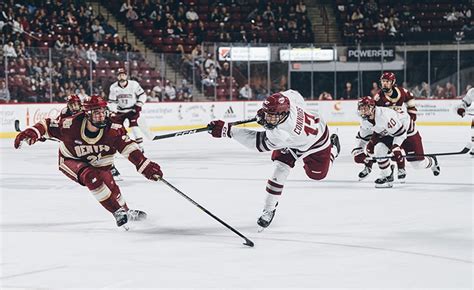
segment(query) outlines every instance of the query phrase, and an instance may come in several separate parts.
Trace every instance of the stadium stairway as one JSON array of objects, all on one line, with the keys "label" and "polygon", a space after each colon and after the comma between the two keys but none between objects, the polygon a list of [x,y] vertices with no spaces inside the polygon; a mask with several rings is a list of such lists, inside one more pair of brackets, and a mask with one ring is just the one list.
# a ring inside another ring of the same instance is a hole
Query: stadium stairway
[{"label": "stadium stairway", "polygon": [[[156,62],[161,59],[161,55],[149,48],[131,31],[122,23],[105,7],[96,1],[88,1],[88,4],[92,6],[94,13],[101,13],[108,21],[110,23],[114,24],[120,37],[126,35],[130,43],[141,52],[147,62],[158,71],[163,74],[166,79],[172,81],[176,87],[180,86],[183,79],[183,76],[164,60],[164,67],[160,67],[161,61]],[[197,88],[194,84],[192,89],[193,99],[196,101],[204,101],[209,100]]]},{"label": "stadium stairway", "polygon": [[315,1],[307,1],[307,6],[308,16],[311,21],[313,25],[313,30],[315,37],[315,44],[342,44],[342,40],[340,31],[336,22],[335,11],[334,12],[335,6],[330,0],[319,0]]}]

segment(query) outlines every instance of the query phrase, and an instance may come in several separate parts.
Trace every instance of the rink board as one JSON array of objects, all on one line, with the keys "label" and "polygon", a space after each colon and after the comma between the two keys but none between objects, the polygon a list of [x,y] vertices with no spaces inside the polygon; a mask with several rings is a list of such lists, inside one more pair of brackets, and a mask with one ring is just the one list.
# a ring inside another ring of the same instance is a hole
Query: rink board
[{"label": "rink board", "polygon": [[[230,122],[254,117],[262,102],[256,101],[247,102],[201,102],[183,103],[179,102],[173,103],[147,103],[144,107],[142,113],[146,121],[146,125],[152,131],[181,130],[204,126],[211,120],[220,119]],[[0,138],[11,138],[15,136],[14,121],[19,120],[22,127],[30,126],[47,117],[56,117],[65,104],[5,104],[0,106]],[[457,126],[470,125],[470,120],[460,118],[456,113],[456,106],[460,105],[460,100],[417,100],[418,114],[417,125],[446,126]],[[357,115],[357,101],[307,101],[309,110],[318,113],[327,121],[330,126],[355,126],[359,124],[359,119]],[[470,112],[474,111],[470,107]]]}]

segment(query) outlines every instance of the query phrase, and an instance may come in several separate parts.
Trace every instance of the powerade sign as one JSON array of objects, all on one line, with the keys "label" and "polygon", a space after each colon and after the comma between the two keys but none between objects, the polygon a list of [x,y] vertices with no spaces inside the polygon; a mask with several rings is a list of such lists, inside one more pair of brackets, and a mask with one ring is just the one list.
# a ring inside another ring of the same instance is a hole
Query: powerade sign
[{"label": "powerade sign", "polygon": [[378,49],[370,48],[363,48],[359,49],[351,47],[349,47],[347,51],[347,61],[358,61],[360,57],[360,61],[373,61],[380,62],[383,56],[384,61],[391,61],[395,59],[395,48],[393,47],[384,48],[383,50],[379,48]]}]

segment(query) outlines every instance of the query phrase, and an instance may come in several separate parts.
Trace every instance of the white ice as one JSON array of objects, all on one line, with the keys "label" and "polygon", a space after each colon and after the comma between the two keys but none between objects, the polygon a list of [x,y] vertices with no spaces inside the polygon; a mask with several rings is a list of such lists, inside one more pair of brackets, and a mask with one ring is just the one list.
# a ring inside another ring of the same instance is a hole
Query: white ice
[{"label": "white ice", "polygon": [[[1,236],[0,287],[79,287],[84,288],[191,287],[283,287],[287,288],[306,287],[388,288],[392,287],[457,288],[472,289],[473,283],[473,159],[469,155],[440,157],[441,175],[435,178],[429,170],[418,171],[408,166],[407,184],[396,183],[392,189],[375,189],[373,182],[378,174],[377,170],[365,181],[357,182],[357,174],[362,168],[353,163],[350,155],[357,127],[339,127],[338,131],[343,148],[327,179],[319,182],[307,179],[300,162],[293,170],[286,185],[273,224],[262,233],[257,233],[256,220],[262,210],[266,181],[272,169],[269,153],[251,152],[231,139],[217,140],[204,133],[145,143],[146,155],[160,163],[168,181],[256,243],[254,249],[242,245],[243,240],[163,184],[148,181],[136,172],[134,166],[122,157],[118,157],[116,163],[124,179],[119,185],[130,207],[145,210],[150,217],[147,221],[133,224],[129,233],[116,228],[114,219],[93,197],[86,188],[74,183],[57,170],[57,143],[47,142],[18,150],[12,148],[13,140],[2,140],[0,144]],[[470,127],[420,127],[427,153],[461,150],[470,139]]]}]

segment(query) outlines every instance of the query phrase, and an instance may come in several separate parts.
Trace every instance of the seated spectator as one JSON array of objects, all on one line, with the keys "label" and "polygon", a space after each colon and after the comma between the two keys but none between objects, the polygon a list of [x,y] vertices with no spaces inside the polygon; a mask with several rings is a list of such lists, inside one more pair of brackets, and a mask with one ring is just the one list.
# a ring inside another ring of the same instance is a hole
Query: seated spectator
[{"label": "seated spectator", "polygon": [[329,93],[325,91],[320,94],[318,99],[321,100],[333,100],[332,95]]},{"label": "seated spectator", "polygon": [[166,80],[166,84],[164,90],[164,95],[166,100],[169,101],[177,101],[176,89],[175,88],[170,80]]},{"label": "seated spectator", "polygon": [[221,70],[220,71],[220,75],[224,77],[230,77],[231,73],[230,70],[230,66],[228,62],[224,62]]},{"label": "seated spectator", "polygon": [[4,45],[3,50],[3,56],[16,58],[17,56],[17,54],[14,47],[13,46],[13,42],[11,41]]},{"label": "seated spectator", "polygon": [[251,100],[253,97],[252,89],[250,88],[249,84],[246,84],[240,89],[239,94],[239,99],[246,100]]},{"label": "seated spectator", "polygon": [[0,83],[0,103],[8,103],[10,100],[10,92],[8,88],[6,86],[6,82],[3,80],[1,80]]},{"label": "seated spectator", "polygon": [[377,82],[373,82],[372,85],[370,92],[370,95],[373,97],[378,93],[379,89],[378,83]]},{"label": "seated spectator", "polygon": [[186,13],[186,19],[190,22],[194,22],[199,20],[199,16],[198,15],[195,11],[193,6],[192,5]]},{"label": "seated spectator", "polygon": [[177,92],[180,100],[182,100],[186,102],[191,102],[193,97],[192,92],[192,90],[190,86],[188,86],[187,81],[184,79],[183,78],[181,86],[178,88]]},{"label": "seated spectator", "polygon": [[355,93],[352,89],[352,85],[350,82],[346,82],[345,86],[342,93],[340,94],[340,98],[338,99],[355,99],[356,97],[356,91]]},{"label": "seated spectator", "polygon": [[451,82],[447,82],[446,84],[445,97],[451,99],[456,98],[457,96],[456,88],[455,87]]},{"label": "seated spectator", "polygon": [[445,98],[446,96],[445,90],[442,86],[438,84],[437,86],[436,84],[436,88],[434,93],[434,97],[437,98]]},{"label": "seated spectator", "polygon": [[154,86],[151,92],[151,97],[153,101],[163,102],[163,93],[164,89],[160,80],[157,80],[157,82],[156,86]]}]

